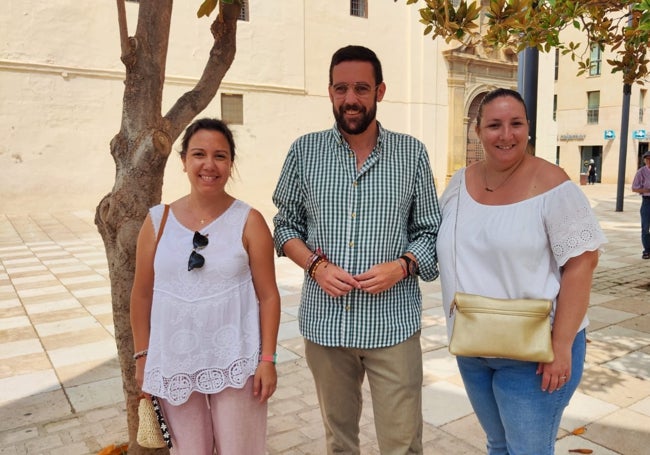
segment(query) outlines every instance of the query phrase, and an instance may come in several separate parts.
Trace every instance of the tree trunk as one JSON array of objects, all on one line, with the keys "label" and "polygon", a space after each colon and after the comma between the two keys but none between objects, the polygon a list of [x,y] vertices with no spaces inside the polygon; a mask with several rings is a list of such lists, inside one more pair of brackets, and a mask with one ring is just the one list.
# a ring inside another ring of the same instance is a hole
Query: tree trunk
[{"label": "tree trunk", "polygon": [[[129,454],[167,453],[167,450],[149,450],[139,447],[135,441],[138,423],[137,408],[139,391],[134,376],[133,346],[130,322],[130,295],[133,282],[137,236],[148,209],[161,201],[164,170],[174,142],[193,118],[197,116],[213,99],[222,80],[234,59],[236,47],[236,27],[240,9],[238,5],[219,4],[219,14],[211,26],[214,42],[201,78],[195,87],[180,98],[164,117],[161,112],[169,34],[173,0],[140,0],[136,36],[128,37],[121,32],[122,58],[126,71],[121,128],[109,146],[116,165],[116,176],[112,191],[103,198],[96,209],[95,222],[104,242],[108,263],[111,285],[112,306],[116,341],[126,402],[129,437]],[[120,29],[125,32],[124,0],[117,0]]]}]

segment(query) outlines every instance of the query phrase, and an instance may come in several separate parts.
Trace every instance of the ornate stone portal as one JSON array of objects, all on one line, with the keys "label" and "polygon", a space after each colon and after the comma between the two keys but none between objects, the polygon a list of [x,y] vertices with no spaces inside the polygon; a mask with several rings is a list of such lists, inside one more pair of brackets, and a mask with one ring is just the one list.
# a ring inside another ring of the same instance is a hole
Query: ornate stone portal
[{"label": "ornate stone portal", "polygon": [[449,156],[446,180],[448,181],[455,171],[483,158],[483,150],[475,132],[476,119],[479,105],[486,93],[495,88],[500,87],[517,89],[517,54],[510,50],[494,50],[490,51],[480,46],[461,46],[442,52],[448,65],[449,111]]}]

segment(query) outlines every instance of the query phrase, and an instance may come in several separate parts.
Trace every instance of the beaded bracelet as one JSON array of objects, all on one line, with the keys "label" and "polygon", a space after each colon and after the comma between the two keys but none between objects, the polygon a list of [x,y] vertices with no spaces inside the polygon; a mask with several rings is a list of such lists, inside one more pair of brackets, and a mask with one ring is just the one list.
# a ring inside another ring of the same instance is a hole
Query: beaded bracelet
[{"label": "beaded bracelet", "polygon": [[311,278],[315,278],[315,273],[317,269],[321,264],[325,262],[329,262],[325,259],[326,258],[320,257],[310,266],[310,268],[308,272]]},{"label": "beaded bracelet", "polygon": [[146,350],[139,351],[134,354],[133,357],[134,360],[138,360],[140,358],[147,356],[148,352],[148,349],[144,349]]},{"label": "beaded bracelet", "polygon": [[312,276],[313,278],[313,272],[317,266],[319,262],[321,262],[323,259],[319,256],[317,256],[315,260],[311,262],[311,263],[308,269],[307,270],[308,275]]}]

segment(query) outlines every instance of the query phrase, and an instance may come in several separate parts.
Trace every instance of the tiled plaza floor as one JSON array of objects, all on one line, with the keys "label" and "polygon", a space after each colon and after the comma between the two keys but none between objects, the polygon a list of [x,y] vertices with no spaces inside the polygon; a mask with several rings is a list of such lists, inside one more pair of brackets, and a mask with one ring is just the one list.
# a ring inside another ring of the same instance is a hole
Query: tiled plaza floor
[{"label": "tiled plaza floor", "polygon": [[[92,211],[13,216],[0,214],[0,454],[84,455],[97,453],[103,446],[126,441],[126,419],[113,331],[108,274],[103,245],[93,223],[94,215]],[[609,240],[597,269],[591,297],[588,359],[582,384],[565,413],[556,447],[556,454],[566,454],[571,449],[592,449],[595,455],[642,455],[650,452],[650,261],[640,260],[639,198],[625,190],[624,211],[615,212],[616,188],[613,184],[582,187],[592,202]],[[296,320],[302,272],[286,259],[277,260],[277,275],[283,298],[279,353],[279,389],[271,400],[268,437],[270,454],[324,454],[323,430],[311,378],[303,357],[303,346]],[[447,351],[439,282],[423,284],[424,304],[423,316],[425,455],[485,454],[484,437],[469,404],[454,361]],[[366,387],[366,405],[362,418],[362,454],[377,454],[369,392]],[[580,435],[571,435],[572,430],[585,425],[586,431]]]}]

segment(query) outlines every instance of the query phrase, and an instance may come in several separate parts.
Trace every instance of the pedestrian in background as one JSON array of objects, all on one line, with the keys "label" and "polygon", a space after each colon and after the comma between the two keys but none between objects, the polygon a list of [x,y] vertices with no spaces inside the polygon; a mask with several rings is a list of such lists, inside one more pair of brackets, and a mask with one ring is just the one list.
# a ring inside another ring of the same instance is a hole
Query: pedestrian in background
[{"label": "pedestrian in background", "polygon": [[[269,228],[260,213],[227,193],[225,187],[230,177],[235,157],[235,145],[231,131],[221,120],[200,118],[187,128],[182,141],[181,159],[191,187],[189,194],[171,203],[165,224],[161,227],[165,206],[161,204],[150,209],[138,237],[135,278],[131,298],[131,316],[136,364],[136,379],[143,391],[157,397],[170,430],[175,454],[190,455],[235,454],[264,455],[266,439],[267,401],[276,389],[275,353],[280,315],[280,299],[275,278],[273,242]],[[156,249],[156,237],[161,228],[162,235]]]},{"label": "pedestrian in background", "polygon": [[596,183],[596,170],[595,163],[593,159],[590,159],[588,167],[588,184],[592,184],[592,185]]},{"label": "pedestrian in background", "polygon": [[438,276],[435,243],[440,218],[435,188],[427,152],[423,144],[411,136],[386,130],[376,119],[377,103],[382,101],[386,90],[380,62],[374,52],[362,46],[347,46],[336,51],[331,60],[328,90],[336,123],[331,129],[306,135],[296,140],[289,150],[273,198],[279,211],[274,219],[276,248],[279,255],[285,255],[306,271],[298,317],[301,332],[305,339],[305,356],[313,376],[326,432],[327,453],[359,454],[359,423],[362,405],[362,384],[366,374],[370,385],[378,444],[381,454],[422,454],[422,357],[420,338],[422,298],[417,279],[432,281]]},{"label": "pedestrian in background", "polygon": [[642,201],[640,210],[641,224],[641,239],[643,248],[642,259],[650,259],[650,151],[646,151],[643,155],[644,165],[636,172],[631,189],[642,196]]},{"label": "pedestrian in background", "polygon": [[523,99],[513,90],[497,89],[485,95],[478,111],[476,131],[485,152],[485,159],[460,170],[453,176],[440,201],[443,217],[437,241],[443,300],[450,338],[453,330],[453,316],[449,311],[456,292],[503,299],[545,299],[553,301],[552,322],[552,346],[555,358],[552,362],[544,363],[498,358],[457,356],[456,360],[471,404],[487,437],[488,455],[550,455],[554,453],[554,445],[563,411],[577,387],[582,376],[586,345],[587,310],[593,273],[598,261],[598,249],[606,240],[585,196],[561,168],[528,153],[529,124]]}]

